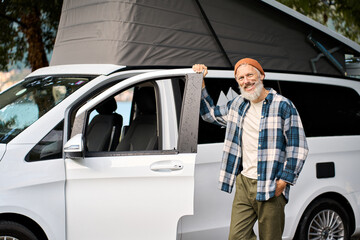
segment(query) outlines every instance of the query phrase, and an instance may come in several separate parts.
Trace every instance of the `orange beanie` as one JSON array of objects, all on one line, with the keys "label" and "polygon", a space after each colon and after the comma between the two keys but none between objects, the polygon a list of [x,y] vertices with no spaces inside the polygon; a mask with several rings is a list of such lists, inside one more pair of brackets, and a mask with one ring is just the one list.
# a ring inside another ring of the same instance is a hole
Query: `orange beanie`
[{"label": "orange beanie", "polygon": [[259,63],[259,62],[253,59],[249,58],[244,58],[240,60],[235,64],[234,70],[234,74],[236,77],[236,72],[238,68],[241,64],[248,64],[256,68],[260,71],[261,74],[265,76],[264,70],[263,69]]}]

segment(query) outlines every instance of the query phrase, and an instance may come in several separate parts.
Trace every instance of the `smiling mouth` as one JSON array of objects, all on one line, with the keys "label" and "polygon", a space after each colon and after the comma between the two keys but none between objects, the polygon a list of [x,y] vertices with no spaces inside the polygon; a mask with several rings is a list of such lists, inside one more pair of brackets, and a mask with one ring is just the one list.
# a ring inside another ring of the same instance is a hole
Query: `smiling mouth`
[{"label": "smiling mouth", "polygon": [[248,92],[253,91],[255,88],[255,83],[251,84],[250,84],[244,87],[244,89]]}]

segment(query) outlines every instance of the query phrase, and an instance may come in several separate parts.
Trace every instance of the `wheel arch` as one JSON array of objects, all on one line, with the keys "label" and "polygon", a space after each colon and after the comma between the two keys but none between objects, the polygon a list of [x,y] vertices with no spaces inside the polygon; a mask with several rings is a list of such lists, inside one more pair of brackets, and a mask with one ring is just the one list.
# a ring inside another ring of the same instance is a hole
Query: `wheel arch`
[{"label": "wheel arch", "polygon": [[23,215],[14,213],[2,213],[4,214],[0,214],[0,221],[12,221],[20,224],[26,227],[31,231],[37,236],[39,240],[48,240],[48,239],[44,231],[40,226],[39,224],[38,224],[33,220]]},{"label": "wheel arch", "polygon": [[295,236],[295,240],[298,235],[300,227],[299,227],[305,214],[312,206],[317,200],[322,199],[331,199],[339,203],[345,210],[348,214],[349,220],[349,232],[351,236],[355,229],[355,215],[350,203],[344,196],[336,192],[327,192],[318,196],[311,201],[307,206],[303,212],[299,222],[297,226]]}]

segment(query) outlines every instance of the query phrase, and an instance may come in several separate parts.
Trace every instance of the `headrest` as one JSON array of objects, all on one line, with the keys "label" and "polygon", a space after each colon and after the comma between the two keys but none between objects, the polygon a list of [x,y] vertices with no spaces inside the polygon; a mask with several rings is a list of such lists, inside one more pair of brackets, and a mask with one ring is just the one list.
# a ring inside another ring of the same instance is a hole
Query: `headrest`
[{"label": "headrest", "polygon": [[156,108],[155,93],[153,88],[151,87],[142,87],[136,92],[135,101],[139,110],[141,114],[155,114],[156,112]]},{"label": "headrest", "polygon": [[107,114],[111,114],[117,109],[117,105],[115,99],[113,98],[109,98],[96,107],[96,111],[100,114],[104,114],[103,115]]}]

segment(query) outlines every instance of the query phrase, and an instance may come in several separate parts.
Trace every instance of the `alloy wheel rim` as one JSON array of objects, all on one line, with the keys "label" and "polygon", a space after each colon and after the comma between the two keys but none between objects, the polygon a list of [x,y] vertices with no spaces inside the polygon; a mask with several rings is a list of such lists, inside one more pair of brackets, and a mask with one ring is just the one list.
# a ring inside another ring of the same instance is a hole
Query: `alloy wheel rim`
[{"label": "alloy wheel rim", "polygon": [[309,226],[308,233],[308,240],[343,240],[345,235],[344,224],[340,216],[337,212],[327,209],[329,210],[324,210],[315,215],[311,222]]}]

